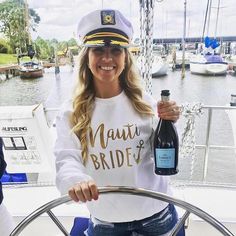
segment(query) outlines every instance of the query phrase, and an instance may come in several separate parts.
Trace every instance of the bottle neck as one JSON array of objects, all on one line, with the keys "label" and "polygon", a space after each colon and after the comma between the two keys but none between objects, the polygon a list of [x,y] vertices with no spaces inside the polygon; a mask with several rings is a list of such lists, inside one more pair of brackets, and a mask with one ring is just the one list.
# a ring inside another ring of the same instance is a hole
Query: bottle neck
[{"label": "bottle neck", "polygon": [[161,101],[165,102],[169,101],[169,96],[161,96]]}]

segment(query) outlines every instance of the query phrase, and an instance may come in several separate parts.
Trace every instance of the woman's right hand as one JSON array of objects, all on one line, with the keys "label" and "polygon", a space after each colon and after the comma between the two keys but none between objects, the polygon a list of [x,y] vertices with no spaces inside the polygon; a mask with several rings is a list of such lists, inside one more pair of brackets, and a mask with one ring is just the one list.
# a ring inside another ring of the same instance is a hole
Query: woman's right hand
[{"label": "woman's right hand", "polygon": [[98,191],[97,186],[93,180],[91,180],[86,182],[86,181],[75,184],[72,188],[69,189],[68,193],[72,200],[76,201],[74,202],[80,202],[78,201],[84,202],[93,200],[97,200],[98,198]]}]

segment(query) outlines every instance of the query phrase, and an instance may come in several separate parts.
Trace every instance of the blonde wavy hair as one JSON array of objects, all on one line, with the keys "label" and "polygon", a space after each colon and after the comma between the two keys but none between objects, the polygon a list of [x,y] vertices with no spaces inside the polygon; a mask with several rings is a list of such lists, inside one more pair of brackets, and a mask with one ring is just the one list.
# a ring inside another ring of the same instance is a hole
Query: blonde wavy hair
[{"label": "blonde wavy hair", "polygon": [[[83,163],[85,166],[88,159],[88,150],[87,139],[88,131],[90,126],[91,118],[94,106],[95,94],[95,90],[93,84],[93,76],[88,66],[88,52],[89,48],[84,47],[81,51],[79,55],[79,70],[77,83],[74,91],[73,104],[73,111],[70,118],[70,122],[72,127],[72,132],[74,132],[79,139],[81,143],[82,151],[82,157]],[[136,72],[133,62],[132,54],[125,48],[126,57],[125,68],[120,76],[120,83],[121,87],[127,96],[130,100],[134,108],[139,114],[151,116],[154,115],[153,111],[150,105],[143,101],[142,96],[142,88],[140,79]]]}]

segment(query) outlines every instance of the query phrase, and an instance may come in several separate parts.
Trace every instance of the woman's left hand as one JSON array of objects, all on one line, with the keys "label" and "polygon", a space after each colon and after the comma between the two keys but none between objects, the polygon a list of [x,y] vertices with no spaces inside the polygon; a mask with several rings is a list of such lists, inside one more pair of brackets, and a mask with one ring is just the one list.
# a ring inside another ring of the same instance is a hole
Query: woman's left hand
[{"label": "woman's left hand", "polygon": [[166,120],[170,120],[175,122],[179,119],[180,115],[180,107],[178,106],[177,105],[175,101],[170,101],[166,102],[160,101],[157,105],[158,116],[163,119]]}]

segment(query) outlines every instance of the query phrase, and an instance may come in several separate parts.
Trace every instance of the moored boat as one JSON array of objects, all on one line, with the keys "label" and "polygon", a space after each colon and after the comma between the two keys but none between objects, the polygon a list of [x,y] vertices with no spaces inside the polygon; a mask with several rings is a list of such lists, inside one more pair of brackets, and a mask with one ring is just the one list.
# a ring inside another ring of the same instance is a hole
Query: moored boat
[{"label": "moored boat", "polygon": [[[152,77],[159,77],[167,75],[169,66],[167,61],[165,60],[160,56],[154,56],[153,62],[152,65],[152,70],[151,68],[152,72]],[[141,67],[142,59],[140,55],[137,59],[136,63],[139,71],[141,71]]]},{"label": "moored boat", "polygon": [[19,70],[21,79],[22,78],[38,78],[43,76],[43,68],[40,64],[36,62],[31,61],[29,62],[25,62],[21,64]]},{"label": "moored boat", "polygon": [[152,66],[152,77],[154,77],[154,78],[163,76],[167,75],[169,66],[166,60],[165,60],[160,56],[155,56],[154,59]]}]

